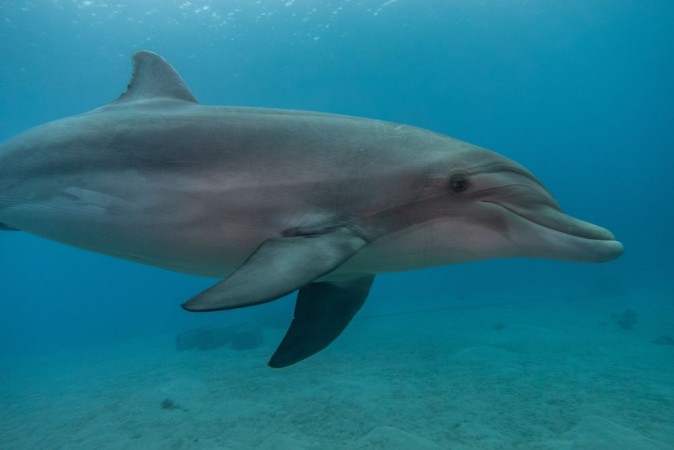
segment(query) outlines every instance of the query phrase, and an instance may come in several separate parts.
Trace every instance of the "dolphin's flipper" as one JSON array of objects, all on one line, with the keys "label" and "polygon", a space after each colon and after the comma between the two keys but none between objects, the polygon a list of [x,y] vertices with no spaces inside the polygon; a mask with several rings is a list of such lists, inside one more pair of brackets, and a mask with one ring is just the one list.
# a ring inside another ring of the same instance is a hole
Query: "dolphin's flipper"
[{"label": "dolphin's flipper", "polygon": [[187,311],[211,311],[236,308],[263,303],[276,299],[304,286],[323,275],[332,271],[366,245],[366,241],[347,228],[336,228],[322,234],[318,234],[268,239],[232,274],[221,282],[197,295],[182,305]]},{"label": "dolphin's flipper", "polygon": [[374,278],[374,274],[358,278],[337,282],[322,282],[312,283],[300,289],[297,300],[294,318],[287,333],[269,362],[269,366],[276,368],[282,368],[298,362],[320,351],[329,345],[345,328],[366,300]]},{"label": "dolphin's flipper", "polygon": [[18,229],[11,227],[8,226],[3,224],[4,223],[0,223],[0,231],[19,231]]}]

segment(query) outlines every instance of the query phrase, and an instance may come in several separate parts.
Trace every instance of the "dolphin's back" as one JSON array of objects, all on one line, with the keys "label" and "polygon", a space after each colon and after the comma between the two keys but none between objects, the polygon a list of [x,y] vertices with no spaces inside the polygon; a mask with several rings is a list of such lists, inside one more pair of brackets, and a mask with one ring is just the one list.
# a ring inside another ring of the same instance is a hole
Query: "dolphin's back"
[{"label": "dolphin's back", "polygon": [[[144,170],[189,170],[216,166],[234,173],[253,168],[273,167],[276,171],[281,166],[303,164],[310,165],[311,171],[294,170],[293,177],[316,175],[332,177],[378,168],[386,172],[402,167],[430,165],[436,152],[445,150],[453,139],[417,128],[375,120],[340,115],[256,108],[202,106],[184,102],[155,100],[136,104],[109,105],[91,112],[42,125],[5,143],[0,154],[2,173],[59,173],[76,171],[84,168],[106,170],[137,168]],[[31,158],[27,158],[21,149],[31,147]],[[353,170],[345,171],[345,166],[352,166]],[[458,146],[464,143],[453,141]]]}]

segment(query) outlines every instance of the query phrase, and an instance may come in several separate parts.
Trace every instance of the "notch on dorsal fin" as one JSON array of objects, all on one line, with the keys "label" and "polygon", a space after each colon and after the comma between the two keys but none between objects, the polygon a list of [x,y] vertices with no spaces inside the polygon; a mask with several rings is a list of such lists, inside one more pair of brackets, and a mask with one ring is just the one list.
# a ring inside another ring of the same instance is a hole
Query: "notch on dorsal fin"
[{"label": "notch on dorsal fin", "polygon": [[194,103],[198,103],[183,80],[177,72],[167,61],[157,54],[147,51],[140,51],[133,55],[133,73],[126,91],[112,103],[116,104],[151,99],[169,99],[180,100]]}]

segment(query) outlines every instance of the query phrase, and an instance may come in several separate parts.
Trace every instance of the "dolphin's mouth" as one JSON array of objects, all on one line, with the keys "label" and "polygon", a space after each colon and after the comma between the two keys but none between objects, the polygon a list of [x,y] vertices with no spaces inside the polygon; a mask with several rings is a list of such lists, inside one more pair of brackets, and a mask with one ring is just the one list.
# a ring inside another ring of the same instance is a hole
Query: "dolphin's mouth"
[{"label": "dolphin's mouth", "polygon": [[595,240],[615,240],[615,236],[608,230],[604,228],[582,220],[577,219],[564,213],[559,209],[548,206],[533,209],[529,209],[497,202],[484,201],[495,204],[522,218],[523,219],[549,229],[580,238]]},{"label": "dolphin's mouth", "polygon": [[621,255],[623,251],[623,246],[609,230],[585,221],[577,219],[562,212],[559,208],[543,204],[533,208],[499,202],[483,200],[483,202],[495,205],[528,223],[545,232],[536,234],[547,234],[544,240],[558,249],[567,248],[570,259],[592,261],[606,261],[614,259]]}]

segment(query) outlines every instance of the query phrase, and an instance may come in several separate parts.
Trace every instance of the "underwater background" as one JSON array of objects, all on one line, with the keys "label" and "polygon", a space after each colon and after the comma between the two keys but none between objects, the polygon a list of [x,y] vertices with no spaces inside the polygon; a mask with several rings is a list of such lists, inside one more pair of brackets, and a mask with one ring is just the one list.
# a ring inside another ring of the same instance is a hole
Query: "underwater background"
[{"label": "underwater background", "polygon": [[[428,128],[497,151],[525,165],[544,183],[568,213],[610,229],[626,247],[622,258],[602,265],[521,259],[487,261],[378,276],[367,303],[343,335],[325,351],[288,369],[272,370],[265,365],[292,317],[293,298],[241,310],[206,314],[187,314],[178,305],[215,282],[81,251],[23,233],[0,232],[0,448],[289,448],[532,448],[674,449],[674,294],[672,274],[674,247],[674,3],[664,0],[567,0],[561,1],[489,0],[278,0],[109,0],[6,0],[0,3],[0,140],[4,140],[41,123],[93,109],[119,96],[131,76],[131,55],[140,49],[158,52],[176,68],[201,103],[314,110],[376,118]],[[208,351],[176,349],[176,337],[202,329],[254,329],[263,340],[245,349],[228,344]]]}]

